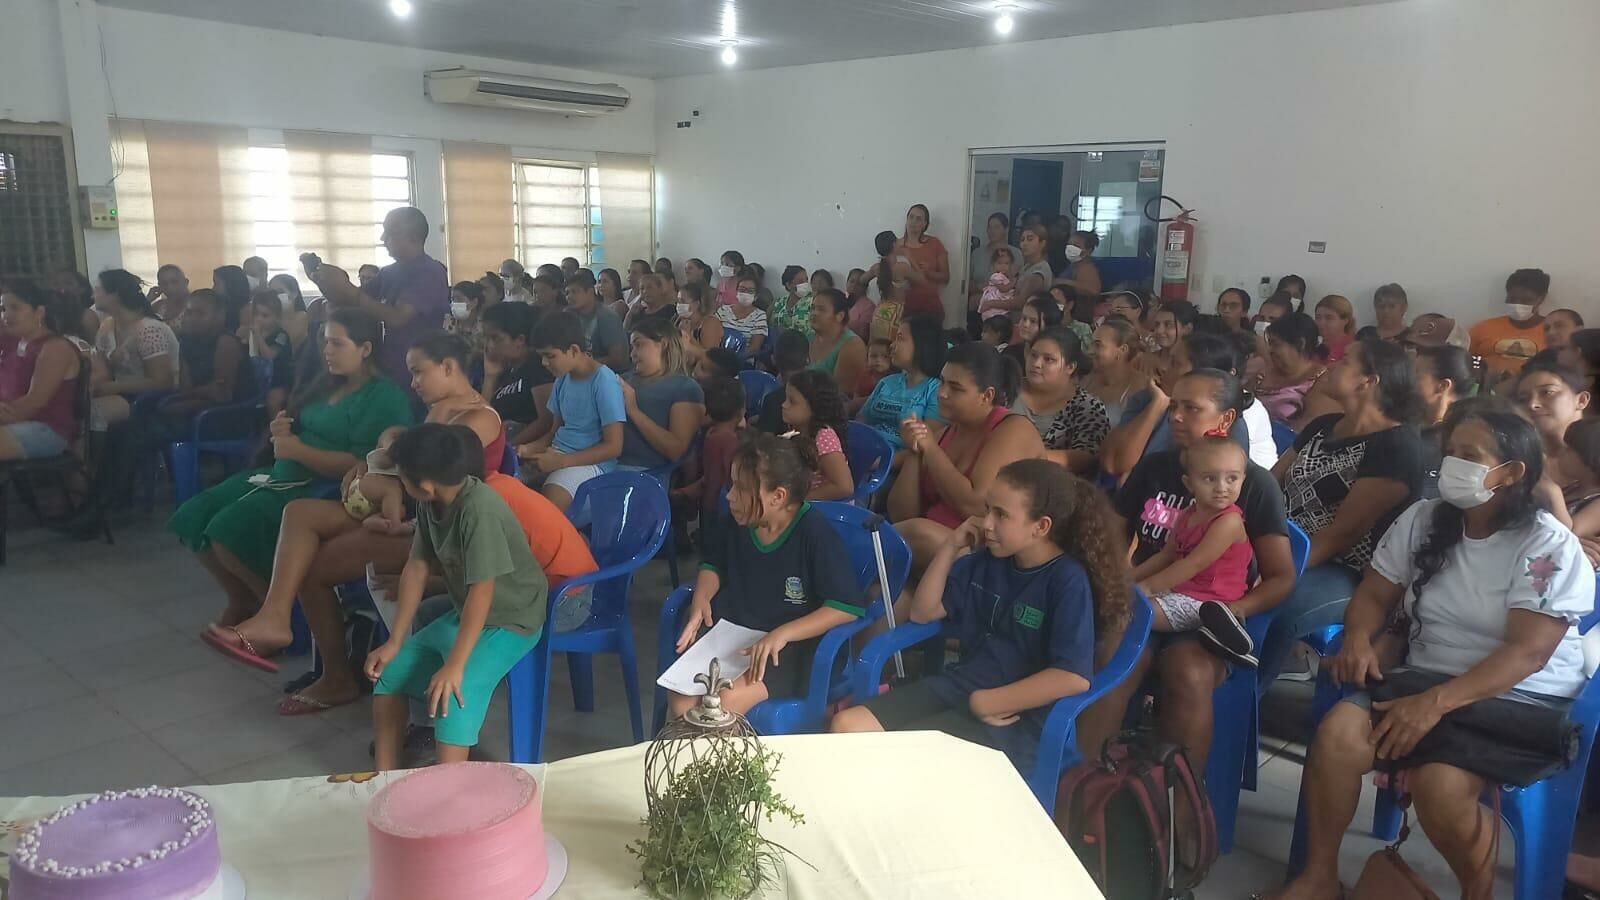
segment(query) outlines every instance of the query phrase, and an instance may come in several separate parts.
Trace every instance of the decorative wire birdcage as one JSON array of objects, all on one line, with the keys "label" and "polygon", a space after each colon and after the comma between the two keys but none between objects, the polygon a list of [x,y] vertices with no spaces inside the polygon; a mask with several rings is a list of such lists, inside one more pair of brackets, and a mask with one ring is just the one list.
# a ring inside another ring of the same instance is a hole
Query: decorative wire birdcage
[{"label": "decorative wire birdcage", "polygon": [[646,753],[645,768],[647,809],[645,837],[627,848],[642,861],[642,885],[655,897],[677,900],[749,897],[776,878],[783,848],[760,836],[761,822],[779,813],[799,825],[804,820],[772,787],[778,758],[743,716],[722,708],[720,692],[730,686],[714,658],[708,673],[695,676],[695,681],[706,686],[707,694],[679,720],[667,723]]}]

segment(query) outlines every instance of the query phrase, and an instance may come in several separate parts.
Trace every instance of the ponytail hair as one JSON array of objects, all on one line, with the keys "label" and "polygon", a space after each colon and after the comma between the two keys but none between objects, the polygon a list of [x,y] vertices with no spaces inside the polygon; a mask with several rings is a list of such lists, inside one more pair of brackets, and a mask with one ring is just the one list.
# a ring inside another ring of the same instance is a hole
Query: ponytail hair
[{"label": "ponytail hair", "polygon": [[1028,513],[1034,520],[1048,516],[1051,520],[1050,541],[1086,568],[1095,602],[1094,619],[1097,646],[1114,646],[1129,622],[1131,594],[1130,574],[1126,559],[1126,542],[1115,525],[1116,518],[1104,493],[1055,462],[1034,458],[1014,461],[1001,468],[996,476],[1028,498]]},{"label": "ponytail hair", "polygon": [[1013,402],[1021,383],[1021,368],[1014,358],[1004,355],[989,345],[981,342],[971,341],[952,348],[946,358],[946,365],[956,365],[966,369],[971,375],[979,392],[990,390],[994,391],[993,405],[1008,406]]},{"label": "ponytail hair", "polygon": [[756,498],[754,518],[760,519],[765,513],[760,500],[760,490],[784,488],[789,508],[796,508],[804,502],[812,477],[819,470],[814,442],[792,440],[745,428],[740,442],[733,455],[730,468],[732,482],[737,483],[741,490]]},{"label": "ponytail hair", "polygon": [[135,275],[123,269],[108,269],[99,274],[100,287],[106,292],[116,297],[118,302],[123,308],[146,317],[155,317],[149,299],[142,290],[142,281]]}]

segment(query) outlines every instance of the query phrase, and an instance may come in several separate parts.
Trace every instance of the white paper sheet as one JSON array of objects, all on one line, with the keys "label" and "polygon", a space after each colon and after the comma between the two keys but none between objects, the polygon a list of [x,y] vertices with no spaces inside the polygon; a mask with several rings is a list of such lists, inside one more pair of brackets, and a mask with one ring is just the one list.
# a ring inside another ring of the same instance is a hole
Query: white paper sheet
[{"label": "white paper sheet", "polygon": [[749,669],[750,659],[742,651],[756,643],[768,633],[737,625],[727,620],[721,620],[695,642],[656,682],[659,686],[686,696],[700,696],[706,693],[705,686],[694,680],[696,675],[707,674],[712,658],[719,660],[722,677],[732,681]]}]

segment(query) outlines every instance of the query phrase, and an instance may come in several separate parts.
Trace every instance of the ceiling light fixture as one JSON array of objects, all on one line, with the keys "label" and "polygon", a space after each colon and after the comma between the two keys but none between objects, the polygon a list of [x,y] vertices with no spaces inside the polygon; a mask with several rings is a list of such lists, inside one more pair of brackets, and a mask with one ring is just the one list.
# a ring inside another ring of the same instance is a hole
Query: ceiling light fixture
[{"label": "ceiling light fixture", "polygon": [[1009,35],[1013,29],[1014,23],[1012,12],[1015,8],[1014,4],[1007,2],[998,2],[995,7],[999,15],[994,24],[995,30],[1002,35]]},{"label": "ceiling light fixture", "polygon": [[726,65],[734,65],[737,61],[738,55],[735,49],[738,41],[732,40],[722,40],[723,49],[719,59]]},{"label": "ceiling light fixture", "polygon": [[392,14],[399,18],[405,18],[409,17],[413,10],[412,3],[408,0],[389,0],[389,8]]}]

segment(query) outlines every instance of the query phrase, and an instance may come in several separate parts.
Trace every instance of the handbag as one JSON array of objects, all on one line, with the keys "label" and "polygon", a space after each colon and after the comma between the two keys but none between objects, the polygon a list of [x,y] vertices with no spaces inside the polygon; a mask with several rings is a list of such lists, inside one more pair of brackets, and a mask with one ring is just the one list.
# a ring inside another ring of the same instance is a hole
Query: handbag
[{"label": "handbag", "polygon": [[[1354,888],[1346,894],[1346,900],[1440,900],[1439,896],[1426,883],[1404,860],[1398,849],[1410,835],[1409,815],[1410,795],[1402,795],[1400,802],[1402,813],[1402,824],[1396,841],[1369,857]],[[1488,864],[1492,869],[1498,859],[1500,823],[1500,807],[1499,786],[1492,786],[1494,798],[1491,826],[1494,830],[1490,848]]]}]

